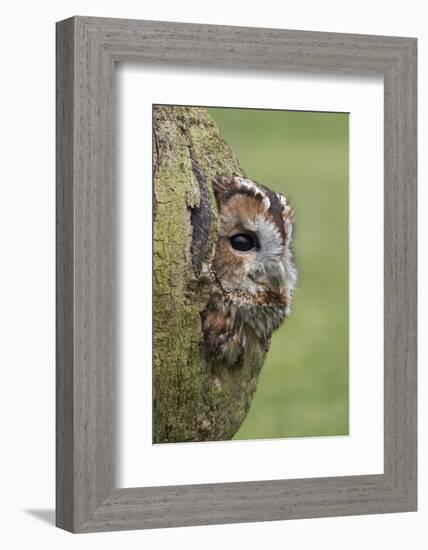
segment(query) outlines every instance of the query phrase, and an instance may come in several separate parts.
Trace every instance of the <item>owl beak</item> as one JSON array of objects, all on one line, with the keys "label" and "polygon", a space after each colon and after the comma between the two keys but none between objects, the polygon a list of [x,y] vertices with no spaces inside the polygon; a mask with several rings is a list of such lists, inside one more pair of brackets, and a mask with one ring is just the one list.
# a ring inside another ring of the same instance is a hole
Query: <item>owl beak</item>
[{"label": "owl beak", "polygon": [[286,287],[286,278],[285,271],[284,267],[282,263],[278,263],[277,267],[273,269],[257,278],[256,283],[266,288],[270,291],[279,296],[282,295]]}]

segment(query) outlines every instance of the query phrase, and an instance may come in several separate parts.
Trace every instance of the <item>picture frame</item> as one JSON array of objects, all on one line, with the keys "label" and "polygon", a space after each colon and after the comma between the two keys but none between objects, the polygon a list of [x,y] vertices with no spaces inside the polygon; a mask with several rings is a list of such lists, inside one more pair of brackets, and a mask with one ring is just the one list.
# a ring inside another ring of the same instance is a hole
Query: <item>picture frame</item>
[{"label": "picture frame", "polygon": [[[416,269],[417,265],[416,214],[417,144],[417,40],[410,38],[85,17],[74,17],[57,23],[57,204],[57,230],[56,451],[56,526],[75,533],[319,517],[413,511],[417,510],[417,474]],[[117,489],[114,485],[115,455],[114,393],[115,389],[115,269],[114,69],[117,62],[235,69],[308,72],[382,76],[384,80],[384,474]]]}]

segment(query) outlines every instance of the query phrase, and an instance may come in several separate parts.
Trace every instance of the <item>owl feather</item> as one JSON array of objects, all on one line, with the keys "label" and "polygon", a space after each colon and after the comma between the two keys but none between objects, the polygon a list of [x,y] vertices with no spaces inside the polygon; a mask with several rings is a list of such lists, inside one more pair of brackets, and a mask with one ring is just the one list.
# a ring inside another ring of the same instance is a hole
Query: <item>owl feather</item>
[{"label": "owl feather", "polygon": [[294,215],[286,197],[257,182],[238,176],[217,178],[212,182],[219,211],[219,229],[212,269],[213,282],[208,304],[202,315],[205,356],[209,362],[236,365],[242,363],[248,354],[257,354],[267,351],[272,334],[290,314],[297,275],[292,246]]}]

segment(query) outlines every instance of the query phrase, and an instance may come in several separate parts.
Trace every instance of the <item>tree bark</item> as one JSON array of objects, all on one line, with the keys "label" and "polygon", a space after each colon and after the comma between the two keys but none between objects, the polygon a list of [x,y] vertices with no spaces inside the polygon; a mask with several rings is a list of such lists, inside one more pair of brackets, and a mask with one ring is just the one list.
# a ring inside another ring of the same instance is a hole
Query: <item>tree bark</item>
[{"label": "tree bark", "polygon": [[215,440],[231,439],[242,423],[249,409],[264,357],[252,358],[250,363],[239,365],[214,365],[206,363],[202,350],[201,314],[206,307],[212,283],[211,263],[214,255],[218,224],[218,212],[211,181],[217,176],[245,175],[238,161],[221,136],[207,110],[202,108],[155,106],[153,112],[154,219],[153,236],[153,437],[154,443]]}]

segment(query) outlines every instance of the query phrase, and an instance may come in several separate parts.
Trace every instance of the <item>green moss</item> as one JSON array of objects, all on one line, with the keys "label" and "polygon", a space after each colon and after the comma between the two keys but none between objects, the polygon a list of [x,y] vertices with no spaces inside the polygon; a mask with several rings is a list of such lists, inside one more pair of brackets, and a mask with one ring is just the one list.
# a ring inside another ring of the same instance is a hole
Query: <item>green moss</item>
[{"label": "green moss", "polygon": [[[257,379],[264,357],[257,358],[252,364],[235,367],[206,364],[201,352],[201,314],[207,303],[211,282],[210,269],[217,236],[218,215],[211,182],[216,175],[244,174],[237,160],[220,135],[213,121],[205,109],[176,107],[155,107],[154,112],[155,152],[155,173],[154,184],[155,214],[153,242],[154,280],[153,311],[153,338],[154,442],[195,441],[231,438],[241,424],[246,415],[257,384]],[[193,172],[191,156],[196,159],[207,182],[211,209],[211,223],[206,254],[201,271],[196,275],[193,270],[191,254],[192,229],[191,222],[191,209],[199,206],[200,198],[199,184]]]}]

